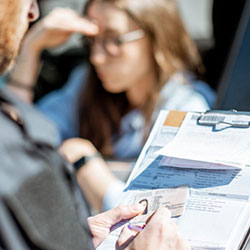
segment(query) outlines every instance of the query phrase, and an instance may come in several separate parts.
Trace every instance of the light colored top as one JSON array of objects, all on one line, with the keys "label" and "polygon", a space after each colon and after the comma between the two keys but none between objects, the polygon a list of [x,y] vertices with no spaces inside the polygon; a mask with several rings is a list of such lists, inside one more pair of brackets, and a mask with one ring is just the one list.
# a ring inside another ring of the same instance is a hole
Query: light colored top
[{"label": "light colored top", "polygon": [[[84,78],[86,74],[86,67],[80,66],[74,70],[65,86],[59,90],[54,91],[42,98],[37,104],[38,109],[48,117],[57,126],[59,134],[59,143],[69,138],[75,137],[79,137],[79,119],[77,111],[77,104],[79,95],[81,92],[82,84],[84,84]],[[207,101],[212,102],[214,98],[214,93],[207,85],[202,82],[193,82],[190,84],[184,84],[179,81],[178,77],[172,77],[166,84],[160,93],[159,100],[153,115],[153,119],[155,119],[161,109],[170,109],[186,111],[204,111],[210,109]],[[113,135],[112,142],[114,153],[114,157],[117,159],[125,159],[137,157],[143,145],[145,120],[140,110],[135,109],[124,116],[121,121],[121,130],[119,135]],[[201,93],[205,93],[205,98]]]}]

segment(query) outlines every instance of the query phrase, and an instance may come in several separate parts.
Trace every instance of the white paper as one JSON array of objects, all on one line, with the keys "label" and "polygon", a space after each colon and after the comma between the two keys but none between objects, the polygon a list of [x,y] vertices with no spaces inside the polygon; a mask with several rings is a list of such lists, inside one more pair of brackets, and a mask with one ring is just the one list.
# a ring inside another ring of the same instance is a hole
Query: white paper
[{"label": "white paper", "polygon": [[[175,138],[166,146],[157,153],[158,154],[173,158],[185,160],[190,160],[210,163],[214,163],[213,168],[218,169],[225,169],[225,166],[243,168],[249,158],[250,146],[250,128],[246,127],[241,128],[237,127],[233,127],[227,124],[219,124],[219,128],[212,126],[205,126],[197,124],[198,115],[190,112],[186,116]],[[249,123],[250,116],[237,116],[237,121],[234,116],[229,119],[233,124],[240,121]],[[211,168],[211,164],[205,165],[193,164],[193,167],[202,168]],[[172,166],[178,167],[178,164]],[[181,166],[185,165],[185,161]]]},{"label": "white paper", "polygon": [[[187,239],[193,250],[227,250],[238,249],[250,225],[250,167],[247,166],[243,169],[226,169],[222,170],[210,169],[193,169],[170,167],[160,165],[163,157],[154,154],[163,147],[163,137],[172,133],[175,129],[163,125],[168,113],[167,111],[162,111],[159,116],[155,125],[130,176],[121,198],[120,204],[134,204],[136,193],[156,189],[161,189],[182,186],[189,186],[189,194],[183,214],[175,220],[183,236]],[[123,226],[129,222],[125,221],[115,226],[112,231],[103,243],[97,249],[115,249],[115,245]],[[167,142],[170,143],[174,136]]]}]

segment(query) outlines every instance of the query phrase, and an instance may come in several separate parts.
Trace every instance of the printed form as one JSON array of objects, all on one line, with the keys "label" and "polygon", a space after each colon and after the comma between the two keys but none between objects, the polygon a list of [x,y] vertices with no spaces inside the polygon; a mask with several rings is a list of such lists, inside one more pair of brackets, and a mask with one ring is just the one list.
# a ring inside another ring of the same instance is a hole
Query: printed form
[{"label": "printed form", "polygon": [[[199,122],[200,115],[189,112],[186,116],[176,136],[172,142],[160,150],[159,154],[172,158],[197,161],[203,162],[204,164],[211,163],[215,163],[212,167],[220,168],[233,167],[244,167],[249,158],[250,146],[250,129],[249,125],[250,121],[250,116],[242,115],[225,115],[216,113],[207,115]],[[202,122],[211,120],[211,125]],[[223,122],[218,124],[214,123],[215,120]],[[236,126],[236,121],[239,125]]]},{"label": "printed form", "polygon": [[[161,205],[165,205],[170,208],[179,208],[173,218],[176,222],[181,232],[188,241],[194,250],[224,250],[238,249],[246,235],[250,225],[250,166],[247,165],[243,168],[216,169],[208,168],[191,168],[177,167],[170,165],[167,166],[162,164],[164,157],[156,153],[175,139],[180,125],[186,114],[181,112],[171,111],[161,111],[159,116],[130,176],[125,189],[120,200],[120,204],[130,204],[147,199],[149,203],[153,202],[155,206],[154,210]],[[115,249],[116,242],[123,227],[129,223],[129,221],[124,221],[113,227],[107,239],[96,249]],[[165,192],[169,195],[174,192],[181,195],[180,199],[170,199],[168,203],[162,198],[156,202],[154,197],[158,196],[153,192],[159,192],[163,193]],[[179,121],[171,122],[174,119],[167,120],[173,116],[179,116]],[[134,223],[141,222],[141,218],[137,219],[135,216]]]}]

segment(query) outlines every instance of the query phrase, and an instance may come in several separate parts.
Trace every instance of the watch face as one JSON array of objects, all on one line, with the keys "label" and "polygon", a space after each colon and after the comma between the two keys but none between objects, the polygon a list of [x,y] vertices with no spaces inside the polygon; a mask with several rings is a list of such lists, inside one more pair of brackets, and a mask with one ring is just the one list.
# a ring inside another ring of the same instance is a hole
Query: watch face
[{"label": "watch face", "polygon": [[84,156],[83,155],[80,159],[73,163],[73,165],[76,171],[78,171],[86,162],[86,157]]}]

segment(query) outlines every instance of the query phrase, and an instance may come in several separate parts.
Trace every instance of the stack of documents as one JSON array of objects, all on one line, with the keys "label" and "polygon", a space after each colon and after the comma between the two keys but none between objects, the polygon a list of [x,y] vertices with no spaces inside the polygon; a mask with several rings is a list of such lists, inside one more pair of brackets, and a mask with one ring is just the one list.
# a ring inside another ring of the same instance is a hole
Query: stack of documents
[{"label": "stack of documents", "polygon": [[[133,220],[132,223],[144,223],[147,216],[160,206],[167,206],[173,213],[173,217],[184,236],[194,250],[207,249],[222,250],[241,249],[249,231],[250,221],[250,168],[249,164],[250,154],[250,115],[238,115],[213,113],[205,115],[191,112],[187,113],[176,111],[162,111],[159,116],[133,170],[120,200],[120,204],[132,204],[136,202],[147,202],[148,210],[144,216]],[[116,241],[122,228],[129,221],[124,221],[114,227],[105,241],[97,249],[115,249]]]},{"label": "stack of documents", "polygon": [[[198,120],[201,116],[190,112],[186,116],[174,140],[158,152],[160,154],[166,156],[165,162],[169,164],[169,158],[181,159],[180,163],[172,161],[178,167],[186,167],[186,160],[188,160],[189,168],[201,168],[222,169],[234,167],[238,167],[240,168],[244,167],[249,159],[250,154],[250,129],[248,125],[250,120],[250,116],[242,115],[222,115],[214,114],[202,115],[203,120]],[[239,127],[232,123],[236,118],[241,118],[241,120],[247,122],[246,126],[242,127],[242,123]],[[224,117],[230,118],[230,121],[226,123]],[[211,121],[223,121],[223,123],[215,123]],[[206,125],[202,121],[206,118]],[[209,119],[212,123],[207,123]]]}]

